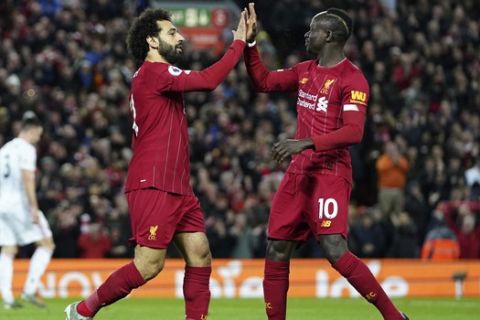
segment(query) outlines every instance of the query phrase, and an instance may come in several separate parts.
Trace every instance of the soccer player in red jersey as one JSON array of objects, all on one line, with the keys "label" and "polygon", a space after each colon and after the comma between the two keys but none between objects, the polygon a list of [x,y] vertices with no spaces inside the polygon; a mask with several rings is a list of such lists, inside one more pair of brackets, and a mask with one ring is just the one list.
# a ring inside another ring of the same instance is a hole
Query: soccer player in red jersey
[{"label": "soccer player in red jersey", "polygon": [[65,310],[68,320],[92,319],[100,309],[128,295],[132,290],[145,284],[163,269],[167,246],[173,241],[186,261],[184,283],[185,311],[187,320],[202,320],[207,318],[210,297],[209,282],[211,271],[211,254],[205,232],[203,211],[189,183],[190,177],[189,151],[187,125],[182,93],[197,90],[213,90],[224,80],[229,72],[238,62],[244,51],[246,36],[246,13],[242,12],[238,27],[234,34],[234,40],[223,57],[216,63],[202,71],[181,70],[173,65],[182,54],[184,38],[172,23],[169,12],[160,9],[144,11],[135,21],[129,31],[127,43],[133,56],[141,66],[133,76],[131,88],[130,103],[133,120],[133,155],[129,167],[125,190],[131,217],[132,240],[136,245],[133,261],[112,273],[96,291],[83,301],[69,305]]},{"label": "soccer player in red jersey", "polygon": [[249,4],[247,19],[247,46],[244,56],[248,72],[256,89],[261,92],[280,91],[298,91],[297,107],[297,129],[295,138],[279,142],[274,145],[272,153],[275,160],[281,162],[292,156],[290,164],[272,203],[268,227],[268,239],[263,287],[267,319],[282,320],[286,318],[286,301],[289,282],[289,261],[296,246],[311,234],[315,236],[332,266],[354,286],[361,295],[376,306],[386,320],[408,319],[398,311],[365,264],[348,250],[346,242],[349,200],[352,182],[352,169],[348,146],[360,142],[363,134],[365,117],[369,94],[368,84],[362,73],[344,54],[344,45],[352,31],[352,20],[344,10],[330,9],[314,16],[305,37],[306,50],[316,59],[302,62],[288,69],[270,72],[262,63],[255,45],[256,17],[253,4]]}]

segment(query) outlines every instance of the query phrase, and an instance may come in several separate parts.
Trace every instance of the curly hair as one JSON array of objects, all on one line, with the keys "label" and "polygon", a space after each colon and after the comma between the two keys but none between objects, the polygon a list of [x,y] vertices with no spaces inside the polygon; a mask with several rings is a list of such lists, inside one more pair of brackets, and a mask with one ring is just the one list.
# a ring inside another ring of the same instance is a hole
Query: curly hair
[{"label": "curly hair", "polygon": [[149,36],[156,36],[160,30],[159,26],[157,25],[157,21],[162,20],[171,21],[171,16],[168,11],[161,9],[147,9],[137,18],[134,21],[128,32],[127,39],[127,47],[134,58],[137,64],[141,64],[146,57],[149,49],[146,39]]}]

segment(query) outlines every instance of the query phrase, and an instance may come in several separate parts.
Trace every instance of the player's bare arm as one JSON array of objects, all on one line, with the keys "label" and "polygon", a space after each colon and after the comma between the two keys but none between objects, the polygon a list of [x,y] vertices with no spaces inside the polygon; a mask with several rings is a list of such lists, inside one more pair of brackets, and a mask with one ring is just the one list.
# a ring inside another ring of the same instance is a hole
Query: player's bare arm
[{"label": "player's bare arm", "polygon": [[31,217],[33,223],[39,223],[39,215],[38,211],[39,211],[37,199],[35,191],[35,175],[34,171],[26,170],[22,170],[22,178],[25,191],[30,207]]}]

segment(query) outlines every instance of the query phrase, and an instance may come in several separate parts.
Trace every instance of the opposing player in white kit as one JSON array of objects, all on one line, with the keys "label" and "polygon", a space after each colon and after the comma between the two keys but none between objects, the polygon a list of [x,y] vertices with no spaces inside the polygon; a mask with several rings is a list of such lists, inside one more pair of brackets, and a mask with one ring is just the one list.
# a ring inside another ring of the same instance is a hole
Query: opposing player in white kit
[{"label": "opposing player in white kit", "polygon": [[40,139],[43,129],[40,121],[33,112],[27,111],[23,117],[20,131],[18,137],[5,144],[0,150],[0,244],[1,248],[0,259],[0,291],[5,309],[20,308],[21,304],[14,300],[12,288],[13,272],[13,261],[19,246],[35,243],[36,249],[31,259],[28,276],[23,289],[22,299],[39,307],[45,307],[45,304],[35,296],[40,279],[47,267],[52,255],[54,248],[51,231],[43,214],[39,209],[35,189],[36,152],[35,145]]}]

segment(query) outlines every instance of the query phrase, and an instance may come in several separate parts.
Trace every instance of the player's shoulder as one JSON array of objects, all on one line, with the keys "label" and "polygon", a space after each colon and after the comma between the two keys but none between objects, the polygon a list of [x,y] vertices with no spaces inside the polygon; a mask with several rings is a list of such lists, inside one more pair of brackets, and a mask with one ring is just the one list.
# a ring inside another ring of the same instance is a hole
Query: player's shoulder
[{"label": "player's shoulder", "polygon": [[17,137],[13,139],[8,142],[1,148],[1,152],[4,153],[6,152],[10,154],[22,154],[20,155],[30,154],[35,151],[35,147],[23,139]]},{"label": "player's shoulder", "polygon": [[347,75],[352,76],[360,77],[365,78],[364,75],[363,71],[360,68],[360,67],[355,64],[349,59],[345,59],[344,63],[342,65],[342,72]]},{"label": "player's shoulder", "polygon": [[158,62],[145,62],[139,70],[142,75],[147,77],[152,76],[157,77],[155,78],[162,77],[168,78],[172,77],[180,76],[182,73],[189,74],[191,70],[184,70],[178,67],[164,63]]},{"label": "player's shoulder", "polygon": [[15,139],[11,141],[14,142],[16,146],[16,147],[25,152],[35,153],[35,148],[32,144],[21,138],[15,138]]},{"label": "player's shoulder", "polygon": [[368,82],[363,72],[360,68],[360,67],[355,64],[350,60],[346,59],[342,65],[342,79],[343,77],[345,83],[362,83],[368,85]]},{"label": "player's shoulder", "polygon": [[307,60],[300,62],[294,66],[300,71],[307,71],[313,69],[315,69],[317,64],[316,60],[310,59],[312,60]]}]

